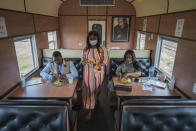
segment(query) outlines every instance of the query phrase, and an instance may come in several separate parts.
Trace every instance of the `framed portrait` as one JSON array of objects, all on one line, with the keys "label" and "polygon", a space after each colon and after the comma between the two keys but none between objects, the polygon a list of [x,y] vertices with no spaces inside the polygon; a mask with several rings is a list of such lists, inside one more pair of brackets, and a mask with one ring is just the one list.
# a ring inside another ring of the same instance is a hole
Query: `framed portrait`
[{"label": "framed portrait", "polygon": [[98,33],[100,38],[101,44],[105,45],[106,47],[106,21],[104,20],[88,20],[88,32],[93,31],[91,30],[96,30]]},{"label": "framed portrait", "polygon": [[128,42],[129,40],[130,25],[131,17],[129,16],[113,16],[112,19],[112,33],[111,37],[112,35],[111,41],[114,42]]}]

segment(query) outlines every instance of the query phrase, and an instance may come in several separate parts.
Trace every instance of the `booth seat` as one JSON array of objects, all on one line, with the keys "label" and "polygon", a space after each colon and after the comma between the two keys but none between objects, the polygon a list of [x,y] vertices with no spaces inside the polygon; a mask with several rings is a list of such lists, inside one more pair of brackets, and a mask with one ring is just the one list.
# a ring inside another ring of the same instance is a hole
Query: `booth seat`
[{"label": "booth seat", "polygon": [[52,55],[54,51],[58,51],[61,52],[62,56],[64,59],[71,60],[74,64],[78,72],[78,79],[81,80],[83,79],[83,67],[81,61],[82,54],[82,50],[68,49],[43,49],[42,52],[43,53],[42,64],[43,67],[47,65],[46,64],[52,60]]},{"label": "booth seat", "polygon": [[[81,58],[66,58],[66,60],[69,60],[73,62],[78,72],[78,79],[81,80],[83,79],[83,67],[81,62]],[[42,66],[45,67],[51,60],[52,62],[52,58],[50,57],[43,57],[42,60]]]},{"label": "booth seat", "polygon": [[[149,50],[134,50],[136,56],[136,60],[139,64],[141,69],[142,76],[148,76],[148,72],[149,68],[151,65],[151,57],[150,59],[151,51]],[[116,70],[118,66],[122,63],[123,63],[124,55],[126,51],[127,50],[111,50],[110,53],[110,57],[109,70],[110,68],[109,73],[110,71],[109,76],[109,80],[111,80],[113,76],[117,75],[116,74]]]},{"label": "booth seat", "polygon": [[122,103],[120,111],[116,111],[115,114],[115,126],[117,131],[195,131],[196,129],[196,100],[158,100],[160,99],[154,100],[147,99],[143,100],[142,99],[138,100],[135,100],[131,99],[133,100],[129,100]]},{"label": "booth seat", "polygon": [[0,101],[0,131],[14,131],[18,130],[23,131],[69,131],[76,130],[77,128],[77,114],[70,110],[69,108],[69,104],[65,102],[49,101]]},{"label": "booth seat", "polygon": [[[83,74],[83,67],[81,63],[82,54],[82,50],[66,49],[43,49],[43,53],[42,64],[44,66],[50,61],[52,60],[52,53],[55,51],[60,51],[63,57],[64,58],[68,59],[72,61],[74,61],[73,62],[77,69],[79,74],[79,80],[82,80]],[[109,54],[109,78],[110,80],[115,74],[117,68],[123,61],[124,54],[126,51],[127,50],[122,50],[118,49],[120,50],[108,50]],[[136,60],[137,60],[141,68],[142,72],[142,76],[147,76],[148,74],[148,70],[151,64],[151,60],[150,55],[151,57],[151,51],[149,50],[134,50],[136,56]]]}]

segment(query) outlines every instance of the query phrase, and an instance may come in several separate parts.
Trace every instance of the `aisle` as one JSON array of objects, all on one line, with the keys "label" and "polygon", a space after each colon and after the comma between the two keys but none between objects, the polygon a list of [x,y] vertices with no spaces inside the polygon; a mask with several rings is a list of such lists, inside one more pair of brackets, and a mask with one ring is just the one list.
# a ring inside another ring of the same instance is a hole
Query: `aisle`
[{"label": "aisle", "polygon": [[84,111],[86,110],[80,110],[79,114],[78,123],[78,131],[113,131],[114,125],[114,119],[113,115],[114,109],[110,108],[109,103],[109,101],[107,93],[107,80],[104,80],[103,86],[102,87],[102,91],[99,98],[100,102],[100,106],[95,110],[92,116],[91,120],[87,121],[85,120],[85,116],[87,112]]}]

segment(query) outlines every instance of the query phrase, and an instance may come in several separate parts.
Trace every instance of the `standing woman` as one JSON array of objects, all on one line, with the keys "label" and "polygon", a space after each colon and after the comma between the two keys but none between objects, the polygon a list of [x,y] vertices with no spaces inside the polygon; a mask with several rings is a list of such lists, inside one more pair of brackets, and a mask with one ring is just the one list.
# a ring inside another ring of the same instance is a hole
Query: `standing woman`
[{"label": "standing woman", "polygon": [[87,40],[87,44],[83,51],[83,58],[82,60],[84,64],[84,74],[83,76],[84,80],[83,99],[84,108],[89,110],[89,112],[87,116],[86,115],[86,120],[92,119],[91,118],[91,110],[94,109],[97,103],[98,96],[100,92],[102,83],[104,78],[105,68],[107,66],[108,60],[108,55],[107,50],[104,46],[100,45],[100,39],[97,31],[91,31],[88,33]]}]

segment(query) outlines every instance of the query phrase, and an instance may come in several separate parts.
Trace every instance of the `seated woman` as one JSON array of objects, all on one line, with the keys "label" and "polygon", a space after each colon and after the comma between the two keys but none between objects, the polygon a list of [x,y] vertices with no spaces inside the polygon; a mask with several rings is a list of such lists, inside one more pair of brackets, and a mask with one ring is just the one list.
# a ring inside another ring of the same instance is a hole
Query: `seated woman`
[{"label": "seated woman", "polygon": [[54,81],[58,79],[66,79],[70,77],[74,78],[78,77],[78,72],[74,65],[72,61],[65,61],[62,57],[61,53],[58,51],[54,51],[52,57],[53,55],[53,60],[46,65],[44,69],[40,72],[40,76],[42,76],[42,78],[48,81]]},{"label": "seated woman", "polygon": [[135,56],[135,54],[133,50],[127,50],[124,55],[124,62],[118,67],[116,71],[116,75],[119,77],[129,77],[127,76],[134,77],[140,77],[141,75],[141,69],[139,65],[139,63],[137,63]]}]

